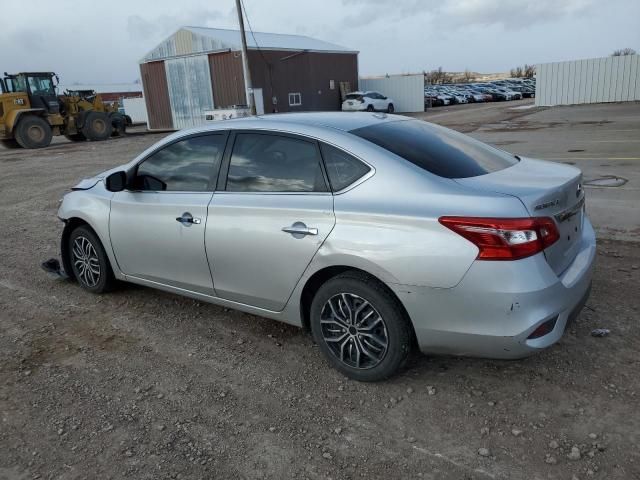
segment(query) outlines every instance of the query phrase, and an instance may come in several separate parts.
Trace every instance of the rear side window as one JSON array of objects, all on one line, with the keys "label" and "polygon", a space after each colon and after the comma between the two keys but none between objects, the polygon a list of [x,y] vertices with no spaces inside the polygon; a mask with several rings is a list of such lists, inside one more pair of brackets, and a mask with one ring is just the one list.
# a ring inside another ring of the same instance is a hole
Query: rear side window
[{"label": "rear side window", "polygon": [[226,187],[226,191],[243,192],[324,192],[328,191],[321,167],[321,160],[316,143],[295,138],[270,134],[241,133],[236,136],[230,163]]},{"label": "rear side window", "polygon": [[340,191],[352,184],[365,175],[370,171],[370,167],[354,157],[341,150],[326,144],[321,144],[321,149],[328,175],[333,191]]},{"label": "rear side window", "polygon": [[133,187],[138,190],[167,191],[185,191],[192,192],[213,191],[213,184],[216,179],[225,145],[225,135],[207,135],[188,138],[171,144],[154,153],[139,165]]},{"label": "rear side window", "polygon": [[417,120],[388,122],[353,130],[350,132],[379,146],[436,175],[446,178],[465,178],[478,176],[508,168],[518,162],[516,157],[452,130]]}]

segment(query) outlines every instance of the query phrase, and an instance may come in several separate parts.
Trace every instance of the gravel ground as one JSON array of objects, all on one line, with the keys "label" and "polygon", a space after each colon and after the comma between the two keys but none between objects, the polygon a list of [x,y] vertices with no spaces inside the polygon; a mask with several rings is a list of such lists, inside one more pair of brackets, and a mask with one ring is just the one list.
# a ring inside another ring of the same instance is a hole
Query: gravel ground
[{"label": "gravel ground", "polygon": [[[43,151],[0,150],[0,245],[4,256],[0,264],[0,479],[24,479],[301,478],[317,479],[380,478],[467,479],[640,479],[640,334],[638,330],[640,251],[637,243],[600,239],[593,292],[586,308],[557,345],[534,357],[519,361],[499,361],[414,355],[401,375],[386,383],[364,384],[349,381],[328,366],[307,333],[284,324],[140,287],[126,286],[104,297],[86,293],[75,284],[51,278],[40,269],[38,263],[57,254],[61,223],[54,217],[61,193],[77,180],[123,162],[162,136],[137,135],[102,143],[58,143]],[[600,326],[612,330],[609,336],[595,339],[589,333]]]}]

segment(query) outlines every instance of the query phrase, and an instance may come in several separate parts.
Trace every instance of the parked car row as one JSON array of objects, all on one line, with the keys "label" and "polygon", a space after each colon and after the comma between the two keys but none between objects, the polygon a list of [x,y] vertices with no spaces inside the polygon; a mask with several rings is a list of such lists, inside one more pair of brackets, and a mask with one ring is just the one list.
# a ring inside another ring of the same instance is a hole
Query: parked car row
[{"label": "parked car row", "polygon": [[506,79],[491,82],[456,84],[427,85],[424,90],[425,100],[425,106],[441,106],[445,105],[495,101],[503,101],[516,100],[535,96],[535,79]]}]

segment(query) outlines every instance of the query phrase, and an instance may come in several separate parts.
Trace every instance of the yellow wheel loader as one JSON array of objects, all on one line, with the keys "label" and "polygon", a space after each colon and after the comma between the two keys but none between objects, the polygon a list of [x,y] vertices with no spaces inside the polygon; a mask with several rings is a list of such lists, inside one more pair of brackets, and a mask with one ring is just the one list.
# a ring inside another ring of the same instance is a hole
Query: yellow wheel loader
[{"label": "yellow wheel loader", "polygon": [[53,135],[64,135],[72,141],[105,140],[111,136],[124,134],[126,129],[126,117],[112,107],[105,106],[98,94],[78,91],[74,92],[67,91],[63,96],[56,93],[57,75],[51,72],[26,72],[10,75],[5,72],[4,78],[0,79],[0,143],[9,148],[46,148],[51,142]]}]

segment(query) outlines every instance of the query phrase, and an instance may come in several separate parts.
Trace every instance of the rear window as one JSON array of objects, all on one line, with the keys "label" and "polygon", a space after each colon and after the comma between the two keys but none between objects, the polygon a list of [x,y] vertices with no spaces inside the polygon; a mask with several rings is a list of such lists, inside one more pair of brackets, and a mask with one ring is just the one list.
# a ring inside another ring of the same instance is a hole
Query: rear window
[{"label": "rear window", "polygon": [[361,94],[347,94],[345,98],[348,100],[361,100],[363,97],[363,95]]},{"label": "rear window", "polygon": [[517,158],[507,153],[452,130],[417,120],[388,122],[353,130],[350,132],[379,146],[436,175],[446,178],[465,178],[479,176],[504,169],[517,163]]},{"label": "rear window", "polygon": [[327,144],[321,144],[321,149],[330,182],[334,192],[342,190],[357,181],[369,172],[370,168],[362,162],[345,152]]}]

